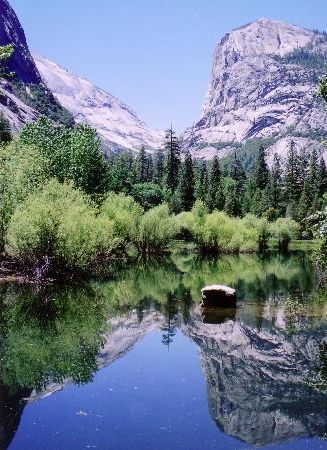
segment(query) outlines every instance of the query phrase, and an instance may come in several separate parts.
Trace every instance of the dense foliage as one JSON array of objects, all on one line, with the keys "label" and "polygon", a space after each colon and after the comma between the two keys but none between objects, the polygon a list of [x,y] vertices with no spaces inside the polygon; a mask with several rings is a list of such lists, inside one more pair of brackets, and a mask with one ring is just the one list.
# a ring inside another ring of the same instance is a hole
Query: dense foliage
[{"label": "dense foliage", "polygon": [[[235,252],[262,251],[267,248],[269,239],[273,239],[280,250],[285,252],[292,238],[312,238],[317,230],[325,229],[325,209],[316,214],[325,205],[324,196],[327,191],[327,172],[325,164],[318,151],[306,152],[297,150],[295,143],[291,142],[284,162],[276,155],[268,167],[265,146],[272,141],[252,142],[256,149],[243,154],[235,151],[223,162],[216,157],[211,161],[195,160],[189,152],[182,151],[178,138],[172,129],[167,131],[163,148],[152,155],[143,149],[136,155],[130,152],[113,153],[104,158],[97,132],[86,125],[65,126],[56,124],[47,118],[41,118],[35,123],[27,124],[13,142],[8,122],[0,116],[0,240],[1,250],[39,277],[67,272],[95,272],[102,266],[122,258],[161,252],[167,249],[176,237],[195,242],[200,250],[207,252]],[[327,100],[327,77],[321,80],[321,96]]]}]

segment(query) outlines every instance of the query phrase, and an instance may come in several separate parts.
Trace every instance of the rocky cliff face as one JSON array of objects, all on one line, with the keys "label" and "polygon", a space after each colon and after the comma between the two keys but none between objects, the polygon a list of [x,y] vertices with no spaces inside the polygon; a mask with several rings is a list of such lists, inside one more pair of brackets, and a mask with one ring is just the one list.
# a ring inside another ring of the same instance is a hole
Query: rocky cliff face
[{"label": "rocky cliff face", "polygon": [[260,326],[252,325],[241,312],[236,315],[235,320],[228,320],[215,324],[204,324],[198,310],[193,311],[190,321],[182,326],[182,331],[194,340],[199,347],[201,363],[207,386],[208,404],[213,421],[226,433],[252,445],[259,446],[307,436],[323,435],[327,427],[327,417],[326,413],[327,401],[326,395],[313,389],[308,382],[312,373],[319,364],[319,345],[326,338],[325,323],[317,321],[313,328],[304,323],[295,325],[293,334],[286,331],[284,306],[269,305],[269,300],[264,307]]},{"label": "rocky cliff face", "polygon": [[136,115],[128,106],[107,92],[95,86],[90,82],[78,76],[72,74],[54,63],[42,58],[35,56],[35,62],[45,82],[57,99],[66,109],[72,113],[77,123],[80,122],[88,123],[97,130],[99,134],[107,145],[112,149],[123,148],[138,150],[143,146],[148,150],[160,148],[163,142],[163,133],[152,130],[142,121]]},{"label": "rocky cliff face", "polygon": [[0,41],[1,45],[13,44],[15,50],[7,65],[10,70],[14,72],[19,80],[27,84],[37,84],[41,83],[41,77],[35,65],[27,44],[25,34],[23,29],[14,11],[7,0],[0,0]]},{"label": "rocky cliff face", "polygon": [[[327,428],[327,396],[312,387],[308,381],[320,363],[319,354],[319,345],[326,340],[326,314],[298,316],[292,322],[292,333],[288,329],[289,324],[285,309],[284,298],[276,296],[268,299],[261,305],[244,303],[243,308],[228,310],[218,309],[211,323],[205,323],[199,306],[191,307],[188,319],[184,321],[180,314],[175,315],[171,324],[177,327],[198,346],[201,365],[207,386],[208,406],[213,420],[219,428],[228,434],[252,445],[264,445],[302,437],[321,435],[325,433]],[[108,366],[131,350],[149,332],[163,332],[167,323],[167,318],[154,309],[145,310],[142,322],[135,311],[109,319],[111,332],[107,335],[97,358],[97,370]],[[66,380],[65,384],[51,384],[40,394],[33,392],[30,401],[46,397],[64,388],[71,380]]]},{"label": "rocky cliff face", "polygon": [[326,133],[327,113],[322,101],[317,96],[317,85],[327,59],[327,35],[279,22],[262,19],[233,31],[225,36],[217,46],[214,55],[213,68],[208,90],[205,98],[202,118],[184,133],[185,146],[190,147],[194,153],[204,157],[211,157],[215,154],[225,155],[238,148],[240,143],[257,138],[274,138],[275,143],[281,138],[292,136],[300,148],[314,142]]},{"label": "rocky cliff face", "polygon": [[34,120],[41,115],[45,115],[56,122],[70,125],[74,121],[87,123],[96,128],[104,143],[104,149],[115,150],[125,148],[137,150],[144,146],[149,150],[161,147],[163,139],[163,133],[152,130],[126,105],[108,93],[96,87],[89,82],[77,76],[71,74],[57,65],[41,58],[36,57],[34,61],[27,44],[24,31],[14,11],[6,0],[0,0],[0,45],[13,44],[15,49],[13,54],[6,64],[8,71],[15,72],[15,78],[11,82],[0,80],[0,109],[9,120],[14,131],[18,131],[23,124]]}]

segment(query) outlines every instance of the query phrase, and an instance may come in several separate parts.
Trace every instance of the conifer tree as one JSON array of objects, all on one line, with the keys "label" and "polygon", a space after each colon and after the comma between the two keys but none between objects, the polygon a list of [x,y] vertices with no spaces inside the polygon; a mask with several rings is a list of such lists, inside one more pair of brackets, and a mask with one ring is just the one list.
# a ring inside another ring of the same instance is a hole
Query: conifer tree
[{"label": "conifer tree", "polygon": [[137,157],[137,174],[138,182],[143,183],[148,181],[148,161],[146,152],[144,147],[142,147]]},{"label": "conifer tree", "polygon": [[8,119],[4,117],[3,113],[1,113],[0,116],[0,143],[8,143],[12,140],[12,136],[10,123]]},{"label": "conifer tree", "polygon": [[192,158],[189,152],[186,152],[184,164],[183,162],[180,172],[180,177],[179,181],[178,190],[179,203],[181,210],[186,211],[190,211],[194,204],[195,199],[194,190],[194,174],[193,163]]},{"label": "conifer tree", "polygon": [[163,150],[157,150],[154,156],[153,161],[153,174],[152,179],[154,183],[161,185],[163,181],[164,175],[164,154]]},{"label": "conifer tree", "polygon": [[275,153],[273,163],[269,177],[267,189],[268,200],[269,206],[273,208],[280,213],[282,208],[282,172],[280,160],[279,156]]},{"label": "conifer tree", "polygon": [[231,216],[238,217],[240,217],[242,214],[241,200],[239,194],[239,189],[237,185],[236,181],[230,178],[226,178],[225,195],[225,202],[224,209],[227,214]]},{"label": "conifer tree", "polygon": [[215,209],[222,210],[225,204],[225,200],[223,191],[222,186],[222,179],[220,167],[219,160],[216,155],[212,163],[210,175],[208,194],[207,201],[208,207],[211,212]]},{"label": "conifer tree", "polygon": [[313,206],[312,198],[312,194],[310,191],[309,184],[306,180],[304,184],[300,199],[299,198],[299,203],[295,211],[294,217],[300,224],[301,222],[302,227],[304,226],[303,221],[305,218],[309,216],[312,211],[312,204]]},{"label": "conifer tree", "polygon": [[265,160],[265,151],[263,146],[261,145],[255,162],[253,175],[255,187],[262,190],[266,188],[268,182],[269,172],[268,167]]},{"label": "conifer tree", "polygon": [[230,176],[235,182],[236,191],[240,196],[244,189],[244,185],[246,178],[245,172],[243,168],[242,164],[236,152],[234,152],[234,154],[232,162],[230,168]]},{"label": "conifer tree", "polygon": [[327,170],[325,162],[323,158],[320,158],[319,167],[319,196],[322,197],[327,191]]},{"label": "conifer tree", "polygon": [[147,182],[152,182],[153,180],[153,173],[154,167],[153,156],[150,154],[148,154],[147,157]]},{"label": "conifer tree", "polygon": [[292,141],[289,148],[287,156],[284,181],[285,195],[287,201],[289,205],[294,206],[294,203],[298,201],[301,195],[302,187],[302,179],[301,166],[299,158],[297,152],[295,148],[295,143]]},{"label": "conifer tree", "polygon": [[173,192],[175,191],[178,185],[178,177],[180,165],[180,147],[178,139],[175,133],[172,128],[166,131],[165,141],[166,159],[166,183],[168,188]]},{"label": "conifer tree", "polygon": [[208,174],[207,165],[205,161],[203,161],[198,165],[197,170],[196,176],[195,191],[195,196],[197,200],[202,200],[200,201],[206,202],[208,193],[208,183],[209,185]]}]

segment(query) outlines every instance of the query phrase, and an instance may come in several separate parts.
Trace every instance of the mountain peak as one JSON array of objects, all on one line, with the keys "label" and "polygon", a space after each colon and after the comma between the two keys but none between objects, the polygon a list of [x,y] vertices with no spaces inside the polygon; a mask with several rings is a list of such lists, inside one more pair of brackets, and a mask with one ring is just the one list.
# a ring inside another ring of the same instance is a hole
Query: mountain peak
[{"label": "mountain peak", "polygon": [[35,65],[27,44],[24,31],[15,12],[10,5],[7,0],[0,0],[0,45],[5,45],[12,44],[14,47],[14,52],[7,65],[9,70],[14,72],[17,80],[21,81],[28,84],[37,84],[41,83],[41,77]]},{"label": "mountain peak", "polygon": [[76,122],[81,123],[87,123],[96,129],[104,142],[106,148],[114,149],[123,148],[138,150],[143,146],[148,150],[152,150],[161,147],[163,139],[163,133],[159,131],[153,130],[140,120],[134,111],[121,101],[106,91],[95,86],[89,81],[71,73],[53,62],[47,60],[38,56],[34,56],[37,67],[43,78],[45,83],[50,89],[56,98],[74,117]]},{"label": "mountain peak", "polygon": [[[306,29],[279,21],[263,18],[228,33],[217,46],[215,51],[211,78],[205,100],[201,119],[185,132],[184,140],[190,148],[199,149],[206,158],[204,148],[209,156],[219,154],[223,156],[227,153],[240,148],[244,142],[254,139],[270,138],[272,143],[285,136],[294,136],[294,139],[303,139],[300,144],[309,147],[308,138],[314,137],[310,143],[318,148],[319,143],[313,140],[324,133],[327,111],[316,96],[318,81],[322,73],[327,53],[327,37]],[[298,49],[303,49],[302,57],[298,57]]]},{"label": "mountain peak", "polygon": [[279,21],[262,18],[261,19],[236,29],[227,35],[217,46],[216,53],[219,52],[221,47],[228,48],[239,57],[267,55],[284,56],[298,48],[307,46],[314,36],[314,32],[306,29]]}]

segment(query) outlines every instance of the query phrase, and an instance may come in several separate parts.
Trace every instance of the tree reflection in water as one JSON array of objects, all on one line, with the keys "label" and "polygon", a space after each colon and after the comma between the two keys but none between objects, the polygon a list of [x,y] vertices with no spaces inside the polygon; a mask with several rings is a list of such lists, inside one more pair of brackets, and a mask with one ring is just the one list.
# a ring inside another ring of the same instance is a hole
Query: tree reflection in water
[{"label": "tree reflection in water", "polygon": [[[162,332],[162,343],[168,346],[173,342],[177,328],[190,337],[200,350],[200,359],[207,386],[210,413],[217,426],[225,432],[251,444],[259,445],[302,436],[324,435],[327,428],[327,404],[323,380],[326,380],[326,358],[327,302],[322,298],[312,297],[312,275],[309,264],[302,254],[295,254],[287,258],[275,254],[265,259],[251,255],[229,256],[213,259],[199,258],[188,255],[174,255],[172,259],[151,261],[145,265],[127,269],[111,282],[92,282],[76,286],[47,286],[40,290],[32,287],[9,285],[1,285],[0,404],[2,411],[0,428],[2,448],[6,448],[17,428],[26,398],[34,400],[71,382],[78,384],[91,382],[96,371],[126,354],[143,336],[152,331]],[[237,309],[201,311],[199,307],[201,287],[213,283],[227,284],[237,289],[239,301]],[[293,296],[302,305],[299,310],[290,309],[286,300]]]}]

